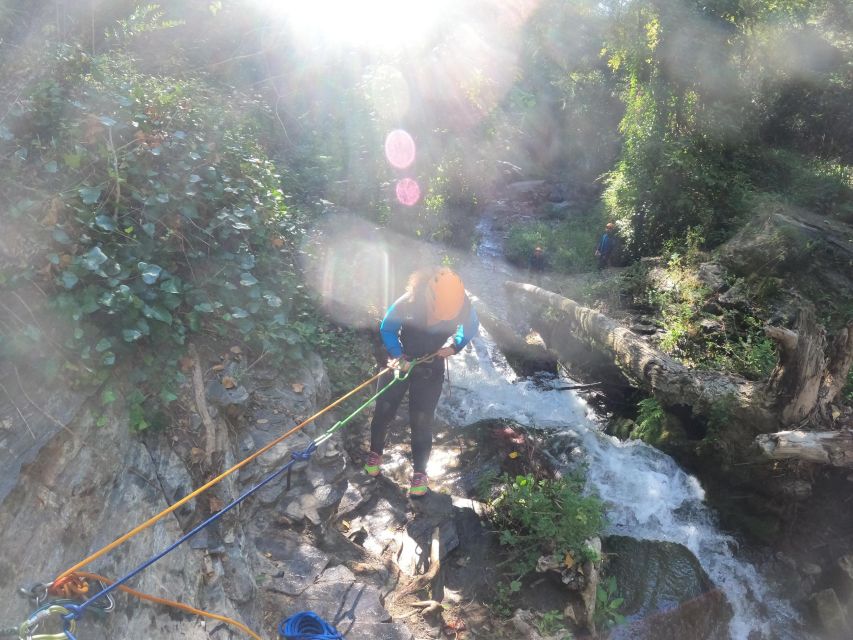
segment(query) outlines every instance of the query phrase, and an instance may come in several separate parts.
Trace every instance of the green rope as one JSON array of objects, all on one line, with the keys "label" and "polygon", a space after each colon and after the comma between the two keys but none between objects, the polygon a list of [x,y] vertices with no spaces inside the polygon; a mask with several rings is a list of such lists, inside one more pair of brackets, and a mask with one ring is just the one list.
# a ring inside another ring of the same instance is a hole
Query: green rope
[{"label": "green rope", "polygon": [[398,382],[407,379],[412,370],[415,366],[432,358],[432,355],[425,358],[412,361],[408,370],[403,374],[397,375],[386,385],[357,408],[350,414],[336,423],[313,442],[318,446],[332,437],[332,435],[345,426],[362,411],[379,397],[392,386]]}]

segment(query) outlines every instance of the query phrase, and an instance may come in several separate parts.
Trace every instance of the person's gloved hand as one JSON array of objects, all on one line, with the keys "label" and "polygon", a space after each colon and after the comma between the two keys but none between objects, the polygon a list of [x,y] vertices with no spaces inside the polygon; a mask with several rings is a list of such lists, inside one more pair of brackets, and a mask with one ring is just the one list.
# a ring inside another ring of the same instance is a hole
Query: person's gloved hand
[{"label": "person's gloved hand", "polygon": [[405,356],[401,356],[401,357],[394,359],[388,361],[388,366],[393,369],[397,369],[402,373],[408,372],[411,367],[411,363]]}]

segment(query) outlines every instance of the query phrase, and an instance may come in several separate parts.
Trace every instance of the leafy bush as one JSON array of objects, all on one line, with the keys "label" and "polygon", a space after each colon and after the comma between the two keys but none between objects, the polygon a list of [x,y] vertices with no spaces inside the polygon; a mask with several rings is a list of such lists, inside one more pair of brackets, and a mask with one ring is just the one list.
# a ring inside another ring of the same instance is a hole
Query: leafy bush
[{"label": "leafy bush", "polygon": [[543,479],[538,480],[531,474],[511,479],[505,475],[502,479],[503,487],[498,497],[491,501],[493,522],[498,529],[500,543],[509,548],[514,573],[520,578],[535,567],[537,559],[542,555],[555,554],[561,557],[568,556],[578,561],[592,557],[586,541],[600,533],[604,525],[603,505],[597,497],[582,495],[583,482],[577,477],[565,477],[553,480]]},{"label": "leafy bush", "polygon": [[625,616],[619,613],[619,609],[624,602],[624,598],[618,596],[616,579],[615,576],[610,576],[607,580],[599,584],[596,591],[596,606],[594,616],[594,620],[597,628],[604,629],[625,623]]},{"label": "leafy bush", "polygon": [[[78,52],[60,59],[54,78],[38,84],[15,118],[1,152],[10,170],[4,190],[14,197],[12,214],[22,226],[30,223],[39,207],[47,212],[32,232],[51,250],[37,258],[31,269],[14,277],[48,285],[55,310],[66,323],[57,339],[66,350],[53,368],[68,366],[99,381],[120,361],[133,362],[149,415],[176,398],[171,391],[182,378],[176,364],[190,333],[202,331],[222,335],[234,333],[257,352],[281,358],[301,358],[311,320],[294,261],[302,230],[302,216],[286,206],[278,175],[257,141],[262,135],[266,109],[254,100],[191,80],[145,76],[118,53],[91,59]],[[134,425],[143,429],[152,422],[138,417]]]},{"label": "leafy bush", "polygon": [[633,432],[632,436],[652,444],[656,443],[661,437],[664,429],[666,416],[662,407],[655,398],[647,398],[640,401],[638,404],[637,428]]}]

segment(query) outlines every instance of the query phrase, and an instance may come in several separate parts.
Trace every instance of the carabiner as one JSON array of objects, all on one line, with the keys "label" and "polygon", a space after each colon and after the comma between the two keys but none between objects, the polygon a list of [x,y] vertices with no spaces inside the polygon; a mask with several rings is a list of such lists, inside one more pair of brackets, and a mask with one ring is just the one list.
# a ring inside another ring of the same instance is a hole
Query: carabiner
[{"label": "carabiner", "polygon": [[[68,618],[64,617],[72,612],[69,609],[61,605],[49,605],[33,613],[19,628],[18,632],[20,640],[67,640],[72,637],[76,629],[76,619],[72,617]],[[60,632],[35,634],[34,632],[45,622],[54,616],[58,616],[62,629]],[[66,633],[66,629],[72,634]]]},{"label": "carabiner", "polygon": [[29,588],[23,587],[19,588],[19,594],[35,601],[37,607],[41,605],[47,598],[49,590],[53,585],[53,582],[47,583],[43,583],[39,582],[34,584]]}]

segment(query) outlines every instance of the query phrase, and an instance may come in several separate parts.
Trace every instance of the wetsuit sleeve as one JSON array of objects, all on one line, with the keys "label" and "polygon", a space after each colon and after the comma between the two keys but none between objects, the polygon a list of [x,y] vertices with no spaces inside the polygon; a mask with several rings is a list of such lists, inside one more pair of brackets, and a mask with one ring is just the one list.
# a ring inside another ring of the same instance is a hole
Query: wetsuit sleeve
[{"label": "wetsuit sleeve", "polygon": [[464,322],[460,324],[453,338],[454,347],[457,353],[465,347],[477,333],[479,328],[479,320],[473,305],[469,305],[470,309],[468,316]]},{"label": "wetsuit sleeve", "polygon": [[392,358],[398,358],[403,354],[403,350],[399,335],[402,326],[403,318],[402,307],[405,303],[405,295],[392,304],[387,311],[380,325],[380,335],[383,343],[387,351]]}]

